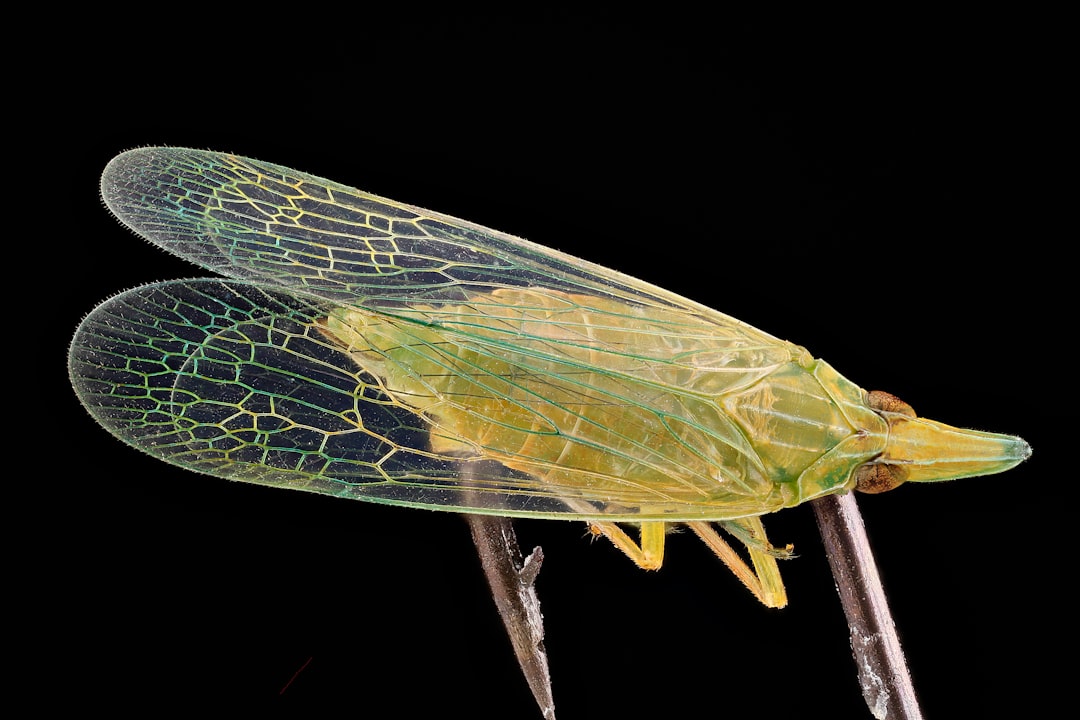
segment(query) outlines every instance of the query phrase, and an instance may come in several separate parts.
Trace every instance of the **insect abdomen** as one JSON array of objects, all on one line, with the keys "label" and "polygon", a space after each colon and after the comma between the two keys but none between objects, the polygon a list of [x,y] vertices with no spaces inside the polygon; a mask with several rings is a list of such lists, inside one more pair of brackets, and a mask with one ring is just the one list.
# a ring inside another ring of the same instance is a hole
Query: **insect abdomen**
[{"label": "insect abdomen", "polygon": [[664,312],[601,298],[527,289],[502,289],[474,295],[471,305],[408,308],[390,313],[344,310],[327,326],[361,366],[383,380],[387,394],[400,404],[423,414],[430,424],[431,450],[437,454],[493,460],[532,476],[571,500],[577,491],[620,499],[619,513],[628,502],[661,513],[677,507],[756,508],[758,513],[778,509],[792,492],[779,486],[796,480],[804,469],[853,431],[809,371],[798,363],[810,358],[801,348],[785,343],[747,342],[745,335],[729,335],[705,323],[689,332],[683,315],[678,333],[666,333]]}]

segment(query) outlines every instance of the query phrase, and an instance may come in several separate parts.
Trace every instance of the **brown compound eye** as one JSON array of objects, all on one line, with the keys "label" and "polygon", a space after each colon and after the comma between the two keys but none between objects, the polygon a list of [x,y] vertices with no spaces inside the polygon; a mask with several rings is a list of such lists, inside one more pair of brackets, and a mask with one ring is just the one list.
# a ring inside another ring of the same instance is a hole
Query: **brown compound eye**
[{"label": "brown compound eye", "polygon": [[916,413],[910,405],[896,396],[884,391],[875,390],[868,393],[867,399],[867,403],[870,408],[876,411],[885,411],[903,415],[913,418],[917,417]]},{"label": "brown compound eye", "polygon": [[862,493],[876,494],[892,490],[905,482],[908,474],[906,468],[898,465],[878,463],[867,463],[856,469],[855,474],[856,483],[854,488]]}]

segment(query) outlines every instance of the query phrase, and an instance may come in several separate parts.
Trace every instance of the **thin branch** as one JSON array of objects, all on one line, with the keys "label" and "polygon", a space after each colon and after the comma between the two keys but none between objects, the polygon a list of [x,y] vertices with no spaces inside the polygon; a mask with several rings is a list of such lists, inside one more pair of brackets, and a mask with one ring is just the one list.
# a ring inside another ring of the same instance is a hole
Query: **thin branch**
[{"label": "thin branch", "polygon": [[527,558],[522,556],[511,521],[507,518],[482,515],[466,515],[492,594],[509,636],[518,661],[545,720],[555,720],[553,698],[546,654],[543,644],[543,620],[534,584],[543,559],[542,549],[537,546]]},{"label": "thin branch", "polygon": [[880,720],[921,720],[922,716],[903,652],[859,510],[853,493],[823,496],[811,502],[848,623],[852,649],[864,698],[874,717]]}]

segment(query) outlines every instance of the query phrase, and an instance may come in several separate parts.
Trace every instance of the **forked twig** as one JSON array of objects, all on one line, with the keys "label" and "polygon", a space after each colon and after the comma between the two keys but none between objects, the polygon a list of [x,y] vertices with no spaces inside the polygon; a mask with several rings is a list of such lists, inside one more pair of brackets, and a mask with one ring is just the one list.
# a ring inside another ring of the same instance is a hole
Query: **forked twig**
[{"label": "forked twig", "polygon": [[546,654],[543,644],[543,620],[534,584],[543,559],[543,552],[538,546],[527,558],[522,556],[510,518],[484,515],[465,515],[480,557],[482,566],[520,666],[545,720],[555,720],[554,705]]}]

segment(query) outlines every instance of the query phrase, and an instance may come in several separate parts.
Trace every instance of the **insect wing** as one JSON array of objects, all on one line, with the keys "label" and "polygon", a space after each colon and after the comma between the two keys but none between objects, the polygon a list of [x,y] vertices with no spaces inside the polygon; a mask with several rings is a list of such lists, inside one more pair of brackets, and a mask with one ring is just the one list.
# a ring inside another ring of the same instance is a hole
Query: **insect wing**
[{"label": "insect wing", "polygon": [[737,320],[630,277],[534,243],[465,221],[377,196],[281,166],[232,155],[177,148],[144,148],[127,152],[111,160],[102,177],[102,195],[107,205],[125,225],[168,251],[226,277],[282,286],[340,303],[390,308],[398,304],[440,304],[465,302],[478,292],[524,287],[613,298],[648,306],[671,308],[684,315],[708,317],[713,324],[737,328],[747,340],[776,343],[782,342]]},{"label": "insect wing", "polygon": [[[236,281],[185,281],[138,288],[106,302],[82,324],[71,349],[71,375],[81,398],[103,425],[128,442],[176,464],[225,477],[407,505],[456,508],[513,515],[607,517],[701,517],[704,507],[717,519],[761,512],[760,499],[770,490],[752,449],[726,418],[700,396],[751,384],[806,351],[652,286],[496,231],[370,195],[281,167],[242,158],[190,150],[146,149],[124,154],[111,162],[103,178],[103,196],[122,221],[160,246]],[[694,388],[703,368],[719,369],[725,387]],[[489,426],[501,428],[512,441],[473,442]],[[731,468],[726,495],[717,489],[718,468]],[[577,438],[565,431],[582,426],[593,429]]]},{"label": "insect wing", "polygon": [[[239,281],[190,280],[147,285],[116,296],[95,309],[78,328],[69,356],[70,375],[80,399],[102,425],[133,446],[182,467],[226,478],[342,496],[418,506],[454,507],[466,504],[460,491],[461,461],[426,453],[427,433],[416,414],[388,402],[375,379],[359,370],[318,331],[318,321],[329,312],[325,303]],[[509,475],[505,468],[490,466],[490,475]],[[472,497],[474,507],[485,499]]]}]

